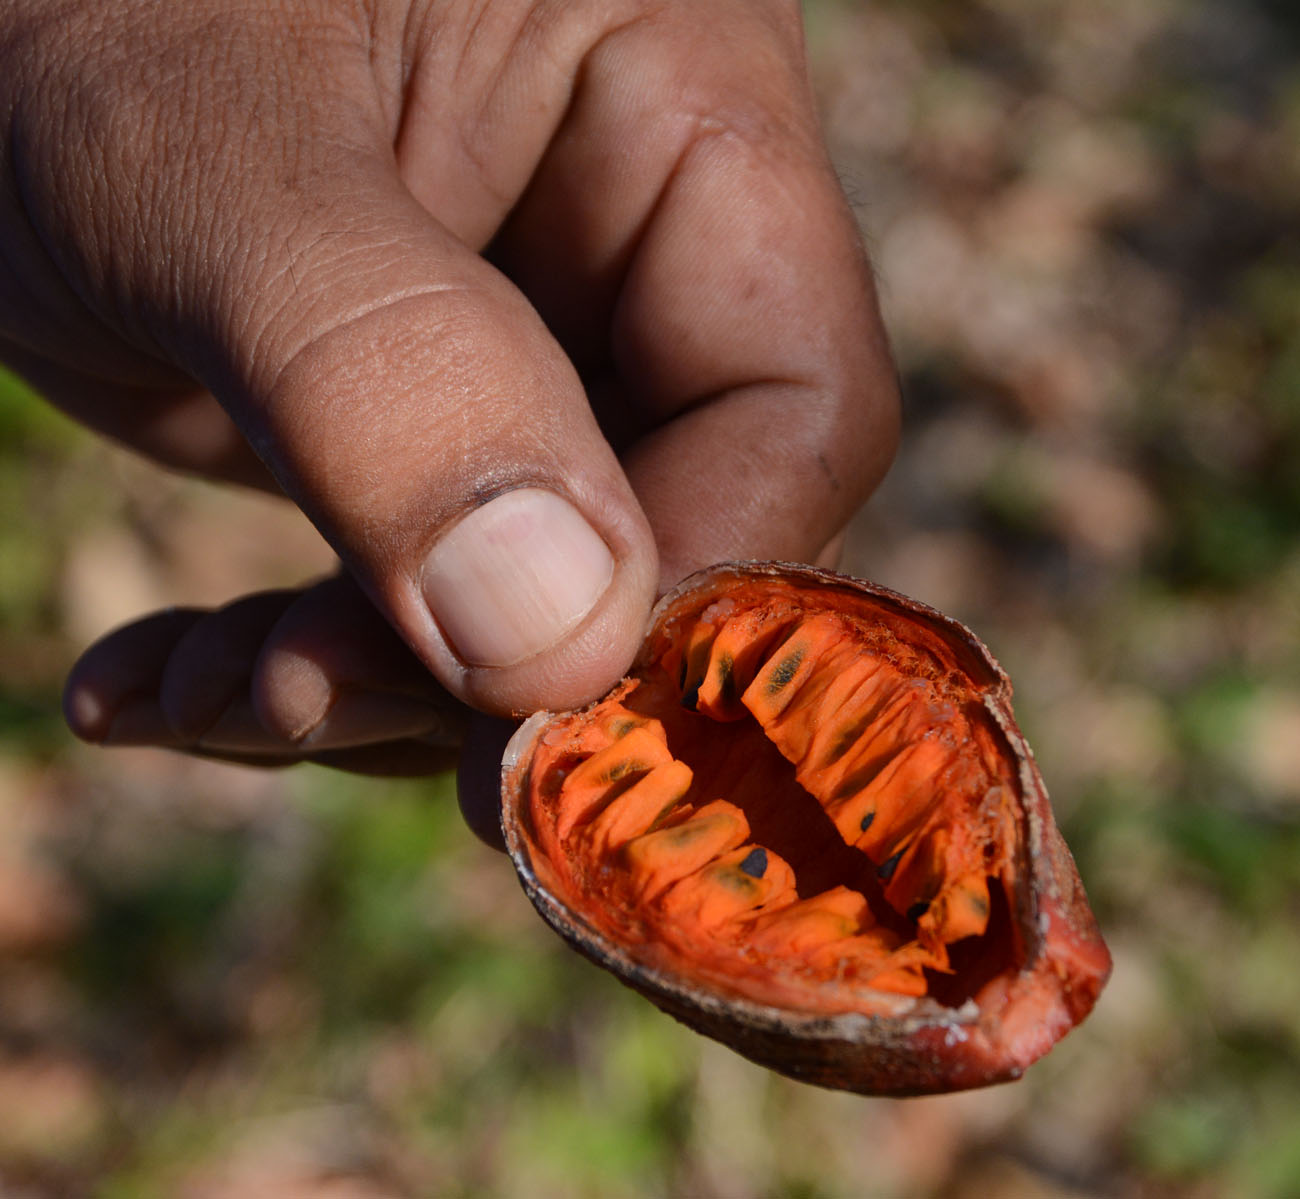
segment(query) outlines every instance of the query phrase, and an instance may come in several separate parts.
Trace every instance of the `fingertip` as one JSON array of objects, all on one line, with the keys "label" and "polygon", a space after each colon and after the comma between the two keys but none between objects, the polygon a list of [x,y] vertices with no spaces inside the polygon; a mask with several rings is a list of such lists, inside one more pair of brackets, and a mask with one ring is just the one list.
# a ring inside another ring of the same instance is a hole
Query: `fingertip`
[{"label": "fingertip", "polygon": [[517,719],[538,710],[562,711],[580,707],[604,695],[626,674],[644,638],[655,593],[654,580],[647,586],[623,589],[612,588],[584,623],[556,646],[532,658],[503,669],[478,668],[466,672],[461,679],[461,689],[471,707],[488,715]]},{"label": "fingertip", "polygon": [[164,666],[158,689],[159,707],[173,732],[186,741],[199,743],[234,705],[246,699],[249,683],[263,640],[297,593],[285,590],[256,593],[239,599],[200,617],[178,638]]},{"label": "fingertip", "polygon": [[538,488],[511,490],[472,510],[440,537],[425,561],[421,579],[422,593],[452,650],[469,667],[508,667],[555,648],[595,607],[614,579],[615,560],[607,544],[573,504],[554,492]]},{"label": "fingertip", "polygon": [[[408,597],[423,612],[402,623],[409,629],[425,621],[427,659],[449,688],[474,708],[498,717],[515,717],[541,709],[562,710],[579,706],[605,693],[623,675],[638,651],[656,593],[658,562],[653,536],[639,507],[618,503],[582,502],[550,490],[530,487],[505,493],[472,510],[438,539],[422,566],[418,592]],[[393,604],[401,622],[403,605]]]},{"label": "fingertip", "polygon": [[116,721],[121,712],[137,701],[157,707],[157,695],[163,673],[176,644],[203,614],[191,609],[174,609],[157,613],[110,632],[87,649],[70,669],[63,691],[62,708],[67,726],[79,739],[92,743],[112,743]]},{"label": "fingertip", "polygon": [[309,656],[274,638],[274,633],[257,660],[250,686],[253,706],[258,718],[268,731],[290,742],[299,742],[320,725],[334,705],[337,695],[334,685],[319,663]]}]

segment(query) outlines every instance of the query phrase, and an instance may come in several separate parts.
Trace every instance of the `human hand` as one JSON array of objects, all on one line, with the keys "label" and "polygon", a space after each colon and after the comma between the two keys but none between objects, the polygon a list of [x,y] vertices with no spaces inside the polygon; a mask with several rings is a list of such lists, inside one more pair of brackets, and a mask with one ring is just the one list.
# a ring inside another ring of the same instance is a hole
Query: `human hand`
[{"label": "human hand", "polygon": [[426,769],[444,760],[458,702],[495,715],[575,705],[607,689],[634,656],[655,591],[715,559],[753,557],[805,560],[821,555],[884,471],[896,441],[897,395],[866,263],[820,139],[803,60],[798,4],[780,0],[567,3],[298,0],[243,4],[9,0],[0,8],[5,187],[0,199],[0,355],[75,417],[163,462],[205,475],[283,488],[339,552],[345,574],[306,592],[252,596],[216,613],[160,613],[102,641],[74,668],[66,702],[73,729],[91,740],[159,744],[273,763],[315,757],[366,768]]}]

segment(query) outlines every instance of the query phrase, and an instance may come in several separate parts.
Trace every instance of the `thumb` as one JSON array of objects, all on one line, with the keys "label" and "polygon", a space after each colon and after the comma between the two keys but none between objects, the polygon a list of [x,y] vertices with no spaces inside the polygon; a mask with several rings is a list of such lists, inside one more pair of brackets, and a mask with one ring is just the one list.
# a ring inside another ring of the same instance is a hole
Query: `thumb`
[{"label": "thumb", "polygon": [[456,239],[412,199],[386,158],[361,155],[330,170],[330,191],[301,204],[302,189],[268,207],[272,215],[251,236],[275,254],[259,263],[256,287],[218,285],[216,295],[232,297],[210,326],[229,331],[214,346],[215,375],[208,380],[281,485],[315,523],[380,610],[451,693],[481,709],[499,714],[575,706],[603,691],[623,672],[639,646],[658,576],[653,536],[618,462],[595,422],[576,373],[531,306],[506,279]]}]

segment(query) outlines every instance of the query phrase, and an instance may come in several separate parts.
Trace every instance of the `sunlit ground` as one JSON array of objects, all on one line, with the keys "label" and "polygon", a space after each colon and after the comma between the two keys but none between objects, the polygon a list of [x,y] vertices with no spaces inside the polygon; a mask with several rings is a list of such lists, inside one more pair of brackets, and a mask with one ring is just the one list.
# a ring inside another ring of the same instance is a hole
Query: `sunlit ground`
[{"label": "sunlit ground", "polygon": [[462,829],[447,779],[395,786],[304,769],[269,775],[139,751],[97,751],[74,745],[57,716],[61,674],[87,639],[155,605],[211,602],[324,570],[329,558],[292,512],[163,477],[76,432],[9,383],[0,384],[0,1009],[0,1194],[28,1197],[422,1196],[1051,1199],[1096,1196],[1292,1197],[1300,1193],[1300,133],[1300,21],[1285,0],[1005,0],[808,5],[811,47],[831,146],[872,248],[908,397],[901,461],[853,531],[847,568],[932,602],[976,627],[1017,681],[1017,705],[1116,958],[1115,977],[1092,1018],[1018,1084],[955,1097],[893,1102],[826,1093],[772,1076],[687,1032],[565,949],[531,912],[506,864]]}]

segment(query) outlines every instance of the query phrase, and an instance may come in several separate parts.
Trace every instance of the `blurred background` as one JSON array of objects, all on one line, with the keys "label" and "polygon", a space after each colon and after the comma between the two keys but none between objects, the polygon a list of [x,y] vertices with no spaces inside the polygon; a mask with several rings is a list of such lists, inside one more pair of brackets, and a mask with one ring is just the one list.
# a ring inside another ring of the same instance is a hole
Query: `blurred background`
[{"label": "blurred background", "polygon": [[566,950],[530,911],[505,860],[478,845],[460,825],[449,781],[376,783],[306,768],[271,775],[144,752],[75,746],[57,716],[61,677],[81,646],[113,625],[163,603],[219,603],[243,590],[300,580],[329,565],[313,533],[272,503],[167,478],[79,433],[10,381],[0,381],[0,1056],[0,1195],[26,1199],[424,1196],[1045,1199],[1091,1196],[1292,1197],[1300,1193],[1300,137],[1300,9],[1290,0],[819,0],[805,5],[817,86],[834,155],[873,253],[907,395],[901,460],[852,533],[847,568],[933,603],[975,627],[1016,679],[1018,709],[1117,961],[1113,980],[1092,1018],[1018,1084],[951,1097],[891,1102],[823,1092],[777,1078],[690,1034]]}]

